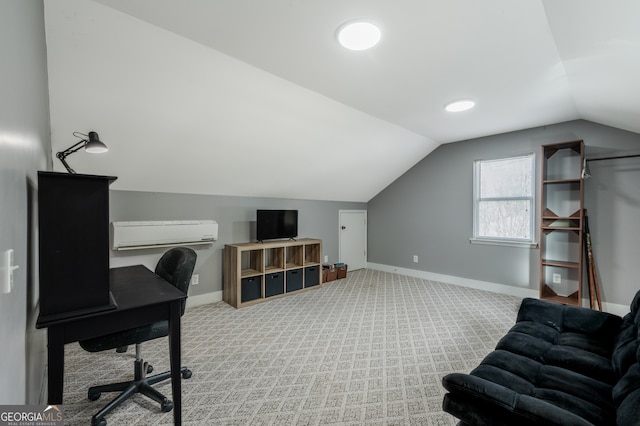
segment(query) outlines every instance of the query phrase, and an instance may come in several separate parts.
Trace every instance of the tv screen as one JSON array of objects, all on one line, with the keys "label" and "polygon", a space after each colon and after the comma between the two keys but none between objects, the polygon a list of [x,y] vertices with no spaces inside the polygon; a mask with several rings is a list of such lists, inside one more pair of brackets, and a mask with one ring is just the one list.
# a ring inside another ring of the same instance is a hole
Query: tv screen
[{"label": "tv screen", "polygon": [[294,238],[298,235],[298,210],[257,210],[256,235],[258,241],[262,241],[271,239]]}]

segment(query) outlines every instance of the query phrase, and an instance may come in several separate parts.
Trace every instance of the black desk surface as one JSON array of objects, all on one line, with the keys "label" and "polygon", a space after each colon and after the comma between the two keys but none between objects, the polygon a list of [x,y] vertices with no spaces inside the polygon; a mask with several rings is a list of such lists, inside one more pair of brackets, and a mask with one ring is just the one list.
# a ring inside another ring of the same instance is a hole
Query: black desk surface
[{"label": "black desk surface", "polygon": [[[136,265],[110,269],[110,290],[118,312],[138,309],[159,304],[163,304],[178,299],[186,299],[186,295],[169,283],[142,265]],[[36,328],[44,328],[76,321],[84,321],[113,314],[113,309],[105,311],[52,320],[39,317],[36,323]]]}]

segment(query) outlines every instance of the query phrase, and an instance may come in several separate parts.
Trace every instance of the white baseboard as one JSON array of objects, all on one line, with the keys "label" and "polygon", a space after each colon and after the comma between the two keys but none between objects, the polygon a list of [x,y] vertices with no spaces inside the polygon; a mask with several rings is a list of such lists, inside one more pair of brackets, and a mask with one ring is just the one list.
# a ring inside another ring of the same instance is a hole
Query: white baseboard
[{"label": "white baseboard", "polygon": [[418,270],[397,267],[388,265],[372,263],[368,263],[367,266],[370,269],[410,276],[418,278],[430,280],[471,288],[520,297],[538,297],[538,292],[535,290],[516,287],[506,285],[471,279],[441,274]]},{"label": "white baseboard", "polygon": [[186,308],[198,306],[209,304],[217,302],[222,301],[223,291],[215,291],[215,292],[203,294],[202,295],[190,296],[187,299]]},{"label": "white baseboard", "polygon": [[603,311],[606,312],[617,315],[622,317],[623,316],[630,312],[630,307],[627,305],[618,304],[603,302]]},{"label": "white baseboard", "polygon": [[[537,290],[526,288],[522,288],[495,283],[464,278],[418,270],[398,267],[387,265],[368,262],[367,268],[380,271],[399,274],[424,279],[446,283],[459,286],[483,290],[496,293],[525,298],[526,297],[539,298],[539,294]],[[603,302],[603,311],[620,316],[624,316],[630,310],[628,305],[625,305]],[[589,307],[589,299],[583,299],[583,306]]]}]

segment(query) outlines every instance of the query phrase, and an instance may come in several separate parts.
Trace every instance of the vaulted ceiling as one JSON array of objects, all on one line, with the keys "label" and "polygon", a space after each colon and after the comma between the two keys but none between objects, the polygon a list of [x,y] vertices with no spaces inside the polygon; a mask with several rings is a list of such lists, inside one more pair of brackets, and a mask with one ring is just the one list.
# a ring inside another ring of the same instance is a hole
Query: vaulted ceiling
[{"label": "vaulted ceiling", "polygon": [[[440,144],[581,118],[640,133],[640,3],[636,0],[448,0],[297,0],[45,0],[53,152],[63,150],[78,140],[71,133],[96,131],[111,150],[105,155],[75,154],[67,160],[79,173],[118,175],[113,189],[366,202]],[[382,27],[382,42],[368,51],[348,51],[337,43],[335,33],[340,24],[355,18],[367,18]],[[455,114],[444,111],[446,102],[467,97],[477,102],[475,109]],[[56,159],[54,169],[63,171]]]}]

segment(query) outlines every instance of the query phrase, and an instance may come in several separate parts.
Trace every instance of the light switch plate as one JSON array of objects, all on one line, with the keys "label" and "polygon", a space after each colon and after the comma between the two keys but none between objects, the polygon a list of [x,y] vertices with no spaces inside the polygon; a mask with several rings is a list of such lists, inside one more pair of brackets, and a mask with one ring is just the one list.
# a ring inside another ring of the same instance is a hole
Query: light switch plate
[{"label": "light switch plate", "polygon": [[13,279],[14,271],[20,267],[13,264],[14,260],[14,252],[12,248],[4,252],[3,260],[2,273],[2,293],[8,294],[12,291],[13,287]]}]

